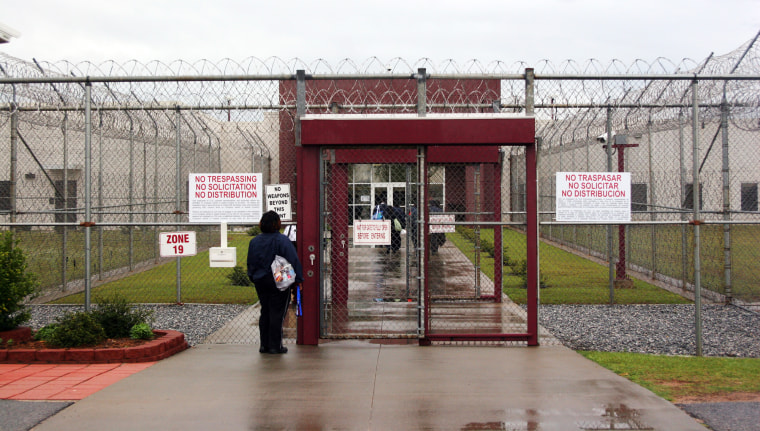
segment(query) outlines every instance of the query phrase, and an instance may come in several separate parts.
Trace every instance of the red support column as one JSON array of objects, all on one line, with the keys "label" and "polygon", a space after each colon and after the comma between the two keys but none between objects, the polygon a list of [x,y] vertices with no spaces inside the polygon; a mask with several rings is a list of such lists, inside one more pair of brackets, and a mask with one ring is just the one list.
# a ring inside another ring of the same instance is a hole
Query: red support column
[{"label": "red support column", "polygon": [[[304,281],[302,285],[302,315],[297,320],[297,344],[317,345],[319,337],[319,280],[320,268],[319,193],[314,193],[314,186],[319,184],[320,147],[296,147],[298,177],[297,182],[297,197],[298,255],[303,267],[304,275]],[[315,255],[313,262],[309,259],[310,253]]]},{"label": "red support column", "polygon": [[526,216],[527,266],[527,312],[528,346],[538,346],[538,310],[539,250],[538,219],[537,186],[537,170],[536,147],[534,143],[525,147],[526,167]]}]

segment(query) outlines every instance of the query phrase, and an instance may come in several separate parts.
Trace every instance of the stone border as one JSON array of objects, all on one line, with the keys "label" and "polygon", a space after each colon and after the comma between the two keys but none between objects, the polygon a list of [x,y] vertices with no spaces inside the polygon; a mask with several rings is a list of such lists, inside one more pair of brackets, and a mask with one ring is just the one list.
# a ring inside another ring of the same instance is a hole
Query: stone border
[{"label": "stone border", "polygon": [[0,363],[47,364],[47,363],[66,364],[129,363],[159,361],[187,349],[189,346],[181,332],[170,330],[154,330],[155,339],[136,347],[118,348],[78,348],[56,349],[0,349]]}]

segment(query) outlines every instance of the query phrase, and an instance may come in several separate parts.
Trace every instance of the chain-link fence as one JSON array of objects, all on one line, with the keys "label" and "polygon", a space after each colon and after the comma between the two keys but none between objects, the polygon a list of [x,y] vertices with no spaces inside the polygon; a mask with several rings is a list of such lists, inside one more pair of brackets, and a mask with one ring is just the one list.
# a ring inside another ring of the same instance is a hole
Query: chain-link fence
[{"label": "chain-link fence", "polygon": [[[299,114],[341,114],[508,113],[535,115],[539,148],[539,205],[542,238],[582,256],[618,265],[616,272],[634,271],[683,292],[705,287],[716,301],[760,303],[756,262],[759,241],[757,152],[753,148],[759,135],[760,49],[753,39],[727,55],[674,64],[663,59],[650,63],[543,63],[529,70],[525,64],[442,63],[369,60],[361,64],[248,59],[244,61],[104,64],[27,62],[0,54],[0,137],[6,156],[0,162],[0,214],[3,227],[15,229],[28,256],[30,270],[38,275],[44,293],[38,301],[84,302],[86,286],[91,283],[94,294],[126,290],[135,302],[253,303],[255,295],[251,287],[235,286],[229,271],[208,267],[206,248],[218,244],[219,226],[188,224],[188,174],[261,172],[264,184],[295,184]],[[416,194],[418,165],[390,157],[386,160],[346,165],[344,173],[349,199],[329,215],[353,220],[370,218],[377,201],[400,202],[410,226],[404,228],[404,253],[396,269],[414,279],[417,248],[410,212],[413,205],[428,205]],[[632,222],[623,226],[561,224],[555,221],[555,172],[620,171],[632,172]],[[478,251],[483,235],[477,222],[481,209],[461,197],[473,194],[474,180],[451,187],[450,178],[475,178],[482,165],[429,165],[427,189],[444,213],[469,222],[456,237],[471,237]],[[501,170],[501,221],[522,222],[525,212],[525,171],[521,147],[505,147]],[[198,260],[159,257],[158,233],[172,230],[194,230],[198,239]],[[453,301],[456,295],[500,295],[492,277],[480,272],[478,258],[471,258],[463,291],[431,293]],[[418,286],[373,286],[367,301],[395,303],[419,298]],[[230,243],[238,248],[238,264],[244,267],[248,225],[231,225]],[[442,254],[463,252],[451,233],[444,233],[436,250]],[[390,332],[415,334],[421,324],[410,318]],[[328,306],[322,310],[325,327],[341,326]],[[323,258],[330,265],[338,251],[333,244]],[[322,292],[334,301],[335,289]],[[334,284],[341,276],[327,273]],[[365,326],[360,333],[378,332]]]}]

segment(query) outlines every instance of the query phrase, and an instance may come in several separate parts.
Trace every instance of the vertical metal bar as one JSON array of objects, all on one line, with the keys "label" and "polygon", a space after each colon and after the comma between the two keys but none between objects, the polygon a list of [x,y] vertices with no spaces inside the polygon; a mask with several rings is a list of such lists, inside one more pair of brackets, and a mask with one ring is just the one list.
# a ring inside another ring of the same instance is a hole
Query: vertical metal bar
[{"label": "vertical metal bar", "polygon": [[296,103],[295,146],[297,147],[301,147],[301,118],[306,112],[306,94],[305,83],[306,77],[305,70],[296,70]]},{"label": "vertical metal bar", "polygon": [[535,76],[533,68],[525,68],[525,111],[526,116],[533,116],[535,107],[534,106],[534,91],[535,93],[534,82]]},{"label": "vertical metal bar", "polygon": [[700,248],[700,203],[699,152],[699,129],[698,125],[699,119],[698,81],[696,79],[692,81],[692,105],[693,113],[692,117],[693,163],[693,180],[692,195],[694,238],[694,284],[695,306],[695,318],[696,356],[702,356],[702,330],[701,307],[701,271]]},{"label": "vertical metal bar", "polygon": [[[18,134],[18,111],[15,102],[15,86],[13,86],[14,98],[14,102],[10,104],[10,160],[10,170],[9,174],[10,184],[10,204],[11,208],[10,215],[10,222],[15,223],[17,219],[17,182],[16,178],[17,168],[17,156]],[[11,231],[15,231],[15,227],[11,227]]]},{"label": "vertical metal bar", "polygon": [[[63,181],[62,194],[63,204],[62,213],[64,222],[68,222],[69,215],[68,212],[68,149],[68,112],[65,111],[62,125],[63,143]],[[68,240],[68,226],[64,225],[62,231],[62,287],[62,291],[66,291],[68,276],[67,272],[68,256],[68,250],[67,246]]]},{"label": "vertical metal bar", "polygon": [[[481,291],[481,230],[480,225],[476,223],[475,226],[475,297],[479,299]],[[474,171],[474,188],[475,210],[475,220],[476,222],[480,221],[481,201],[481,185],[480,164],[476,164]]]},{"label": "vertical metal bar", "polygon": [[539,345],[538,322],[539,288],[539,269],[540,265],[539,246],[539,222],[537,177],[538,171],[538,152],[537,145],[527,145],[525,149],[526,181],[526,235],[527,245],[526,249],[527,265],[527,328],[529,335],[528,346],[535,346]]},{"label": "vertical metal bar", "polygon": [[426,99],[427,91],[427,87],[426,83],[427,77],[426,68],[419,68],[416,76],[417,84],[417,115],[420,117],[426,117],[427,107]]},{"label": "vertical metal bar", "polygon": [[85,181],[85,191],[84,195],[85,203],[85,246],[84,255],[85,273],[84,277],[85,289],[85,311],[90,311],[91,275],[91,217],[92,213],[91,184],[91,84],[88,79],[85,86],[85,138],[84,147],[85,165],[84,169]]},{"label": "vertical metal bar", "polygon": [[[102,111],[98,111],[99,122],[98,139],[99,141],[98,158],[99,156],[98,165],[98,222],[103,222],[103,138],[103,128]],[[104,241],[103,237],[104,231],[103,227],[99,227],[98,230],[99,236],[98,240],[99,268],[99,280],[102,280],[104,276]]]},{"label": "vertical metal bar", "polygon": [[[614,270],[613,245],[613,229],[612,225],[607,225],[606,229],[607,237],[607,248],[608,270],[609,296],[609,301],[610,305],[614,304]],[[607,172],[612,172],[612,107],[607,107],[606,124],[606,133],[607,137],[606,141],[606,168]]]},{"label": "vertical metal bar", "polygon": [[[678,120],[679,128],[679,166],[680,188],[680,200],[681,204],[679,205],[681,216],[681,220],[687,220],[687,213],[683,209],[686,196],[685,187],[686,189],[686,177],[687,173],[686,162],[685,149],[684,128],[683,111],[679,110]],[[687,270],[688,260],[686,247],[687,239],[686,226],[681,224],[681,269],[682,289],[685,290],[687,283]]]},{"label": "vertical metal bar", "polygon": [[[181,204],[181,129],[181,112],[178,105],[176,108],[175,120],[176,118],[175,127],[176,131],[175,148],[175,192],[176,196],[175,207],[176,221],[181,223],[181,215],[182,211]],[[176,258],[176,303],[181,304],[181,257],[177,256]],[[177,227],[178,231],[180,228],[178,225]]]},{"label": "vertical metal bar", "polygon": [[130,123],[129,150],[129,166],[128,189],[128,202],[129,214],[128,219],[130,224],[128,229],[129,243],[129,250],[128,255],[130,272],[134,270],[134,226],[130,223],[134,222],[134,140],[134,125],[131,115],[129,115]]},{"label": "vertical metal bar", "polygon": [[[723,193],[723,219],[730,222],[731,218],[730,189],[730,170],[728,128],[728,123],[729,107],[726,99],[724,87],[724,94],[721,106],[722,151],[722,175],[723,185],[722,189]],[[733,300],[732,287],[732,264],[731,241],[731,225],[727,223],[723,225],[724,249],[724,292],[726,304],[730,304]]]},{"label": "vertical metal bar", "polygon": [[[656,220],[656,211],[654,211],[657,199],[654,174],[653,171],[653,153],[652,130],[652,122],[651,118],[647,123],[648,166],[649,188],[650,200],[649,198],[650,206],[650,220]],[[652,279],[656,279],[657,267],[657,238],[656,225],[652,223],[650,239],[651,245],[651,262],[650,266]]]}]

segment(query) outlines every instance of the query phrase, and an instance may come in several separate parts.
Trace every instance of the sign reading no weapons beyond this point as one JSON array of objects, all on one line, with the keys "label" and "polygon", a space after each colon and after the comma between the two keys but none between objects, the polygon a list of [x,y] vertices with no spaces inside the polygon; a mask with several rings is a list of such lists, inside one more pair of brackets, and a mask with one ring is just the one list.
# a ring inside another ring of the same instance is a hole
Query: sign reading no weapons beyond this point
[{"label": "sign reading no weapons beyond this point", "polygon": [[190,173],[189,178],[189,222],[208,222],[219,223],[223,222],[236,223],[258,223],[262,214],[261,173],[229,174],[214,173],[200,174]]},{"label": "sign reading no weapons beyond this point", "polygon": [[575,222],[629,222],[631,218],[631,177],[629,172],[557,172],[556,177],[556,221]]},{"label": "sign reading no weapons beyond this point", "polygon": [[272,184],[266,186],[266,204],[267,210],[277,212],[282,221],[290,221],[292,218],[290,184]]}]

